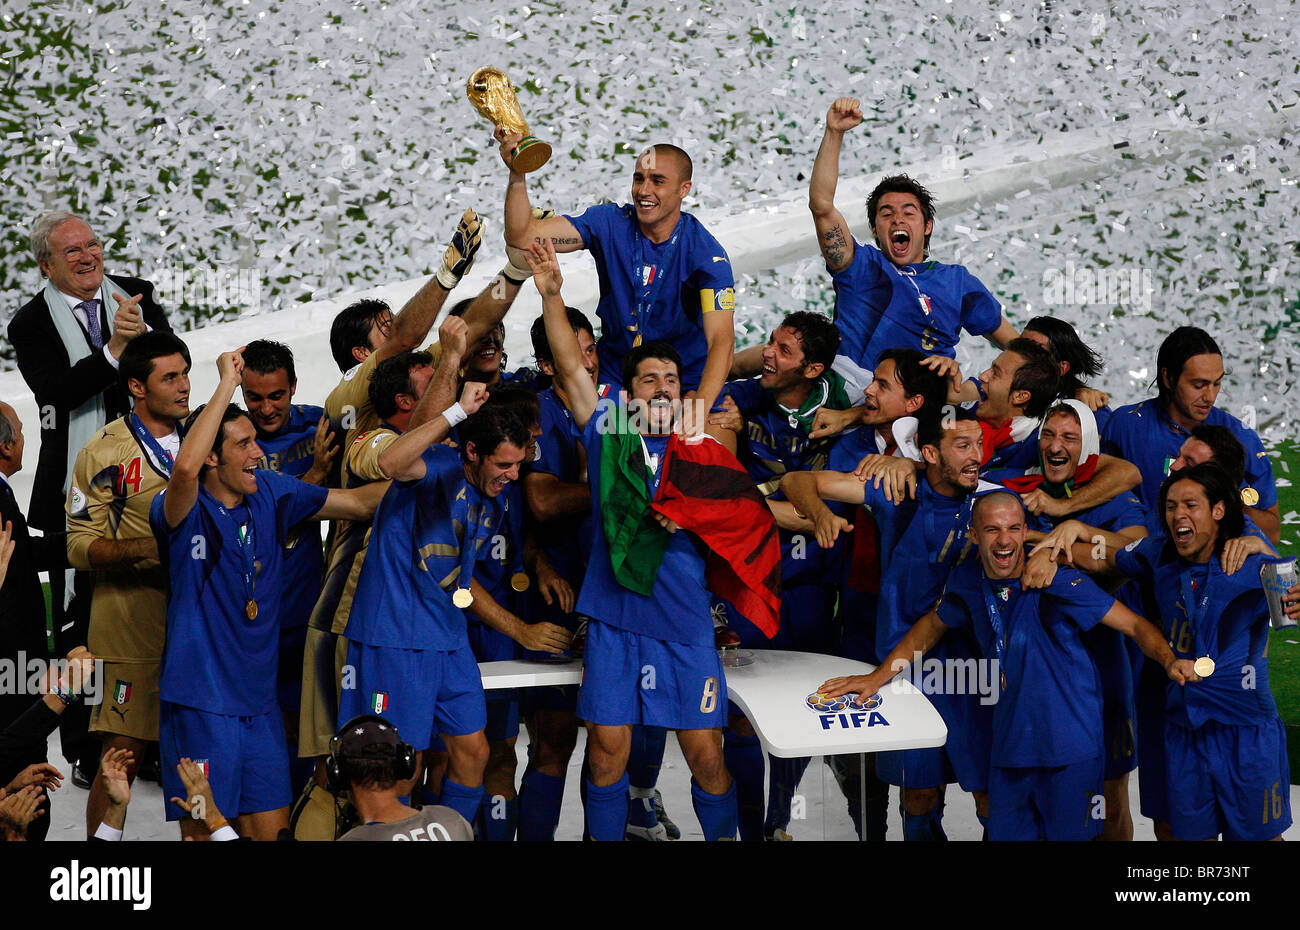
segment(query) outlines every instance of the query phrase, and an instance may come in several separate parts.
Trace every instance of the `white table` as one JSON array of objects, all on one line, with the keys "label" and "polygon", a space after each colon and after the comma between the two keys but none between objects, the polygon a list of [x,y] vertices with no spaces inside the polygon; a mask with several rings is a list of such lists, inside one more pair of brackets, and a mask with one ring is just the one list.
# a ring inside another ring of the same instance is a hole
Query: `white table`
[{"label": "white table", "polygon": [[[868,673],[874,666],[837,657],[809,653],[746,649],[743,654],[753,656],[753,665],[725,669],[729,695],[750,720],[766,751],[777,757],[798,757],[925,748],[943,745],[948,734],[943,719],[924,696],[907,682],[894,681],[880,695],[881,701],[874,709],[826,715],[808,708],[806,698],[820,683],[834,676]],[[582,665],[580,659],[556,664],[515,660],[479,663],[485,689],[513,688],[576,684],[581,682]]]}]

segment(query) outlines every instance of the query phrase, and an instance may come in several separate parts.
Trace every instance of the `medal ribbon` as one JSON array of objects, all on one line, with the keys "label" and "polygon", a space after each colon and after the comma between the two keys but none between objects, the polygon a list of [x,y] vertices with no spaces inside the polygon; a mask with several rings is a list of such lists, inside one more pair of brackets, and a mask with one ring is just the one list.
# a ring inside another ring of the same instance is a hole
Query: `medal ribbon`
[{"label": "medal ribbon", "polygon": [[679,218],[678,222],[667,244],[659,255],[659,261],[651,281],[646,282],[646,267],[643,260],[643,237],[633,209],[633,246],[632,265],[633,277],[638,291],[634,313],[637,337],[645,338],[645,327],[647,318],[656,300],[665,276],[664,272],[671,265],[683,226],[683,218]]},{"label": "medal ribbon", "polygon": [[1183,573],[1179,580],[1181,597],[1188,620],[1191,625],[1193,642],[1192,657],[1206,656],[1211,658],[1209,648],[1210,643],[1201,643],[1202,622],[1209,607],[1208,584],[1213,565],[1207,564],[1204,578],[1198,583],[1198,579],[1194,578],[1192,569]]},{"label": "medal ribbon", "polygon": [[156,463],[166,475],[170,476],[174,462],[172,454],[162,447],[155,437],[154,438],[133,410],[127,417],[128,425],[135,435],[138,441],[153,458]]},{"label": "medal ribbon", "polygon": [[[479,499],[477,490],[467,481],[465,485],[465,513],[464,518],[465,532],[460,551],[460,570],[455,587],[469,590],[473,575],[473,570],[481,532],[481,521],[484,505]],[[471,496],[478,503],[471,503]]]},{"label": "medal ribbon", "polygon": [[238,519],[218,502],[217,511],[230,522],[235,531],[235,538],[238,544],[243,565],[243,570],[241,574],[246,596],[246,603],[255,601],[254,594],[254,588],[255,556],[252,529],[251,508],[246,508],[249,514],[248,531],[246,535]]}]

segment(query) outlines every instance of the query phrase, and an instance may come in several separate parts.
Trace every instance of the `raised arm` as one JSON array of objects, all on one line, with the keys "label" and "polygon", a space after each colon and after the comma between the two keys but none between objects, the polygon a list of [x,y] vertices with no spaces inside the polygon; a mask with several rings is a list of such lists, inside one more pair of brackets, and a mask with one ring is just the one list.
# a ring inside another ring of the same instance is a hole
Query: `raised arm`
[{"label": "raised arm", "polygon": [[555,249],[549,241],[531,243],[528,258],[534,280],[542,299],[545,330],[552,351],[557,381],[569,400],[569,406],[579,429],[584,429],[595,411],[598,398],[595,387],[584,366],[577,337],[568,321],[566,308],[561,294],[562,278]]},{"label": "raised arm", "polygon": [[480,408],[487,397],[486,385],[478,382],[468,382],[463,389],[460,401],[424,424],[404,433],[391,443],[379,456],[379,465],[386,476],[399,481],[414,481],[423,478],[427,470],[423,457],[424,452],[434,444],[442,441],[449,435],[452,428]]},{"label": "raised arm", "polygon": [[513,170],[512,154],[522,137],[499,128],[494,135],[500,143],[501,157],[509,171],[505,205],[505,241],[506,245],[527,250],[536,240],[549,239],[556,252],[569,252],[583,249],[585,245],[580,234],[570,221],[562,216],[535,217],[527,194],[525,174]]},{"label": "raised arm", "polygon": [[812,213],[819,246],[828,268],[833,273],[847,268],[853,259],[855,246],[853,237],[846,220],[834,205],[834,197],[838,181],[839,157],[844,132],[858,125],[863,119],[858,99],[845,97],[835,100],[827,114],[826,129],[814,163],[809,190],[809,208]]},{"label": "raised arm", "polygon": [[165,491],[163,512],[168,528],[175,528],[185,519],[197,500],[201,470],[216,441],[223,415],[231,402],[235,389],[241,385],[243,364],[242,347],[232,352],[222,353],[217,360],[219,383],[212,397],[186,433],[177,456]]},{"label": "raised arm", "polygon": [[458,386],[461,364],[470,344],[468,323],[464,318],[448,315],[439,326],[439,358],[433,374],[423,394],[412,413],[407,429],[412,430],[431,421],[437,417],[454,402]]},{"label": "raised arm", "polygon": [[466,209],[445,252],[440,269],[403,307],[393,321],[389,336],[376,352],[379,361],[407,351],[415,350],[421,346],[451,291],[472,266],[475,255],[481,244],[482,226],[474,210]]}]

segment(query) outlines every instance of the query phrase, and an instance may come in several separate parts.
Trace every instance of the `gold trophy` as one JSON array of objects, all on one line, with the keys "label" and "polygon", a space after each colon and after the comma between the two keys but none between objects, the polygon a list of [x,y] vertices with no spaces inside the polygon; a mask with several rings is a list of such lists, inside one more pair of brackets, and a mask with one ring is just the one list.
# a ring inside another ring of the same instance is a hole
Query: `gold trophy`
[{"label": "gold trophy", "polygon": [[515,90],[505,73],[493,67],[483,67],[473,72],[467,83],[467,97],[478,112],[496,127],[503,127],[511,132],[519,133],[522,137],[512,156],[512,167],[523,174],[535,171],[548,161],[552,151],[551,146],[532,135],[522,115]]}]

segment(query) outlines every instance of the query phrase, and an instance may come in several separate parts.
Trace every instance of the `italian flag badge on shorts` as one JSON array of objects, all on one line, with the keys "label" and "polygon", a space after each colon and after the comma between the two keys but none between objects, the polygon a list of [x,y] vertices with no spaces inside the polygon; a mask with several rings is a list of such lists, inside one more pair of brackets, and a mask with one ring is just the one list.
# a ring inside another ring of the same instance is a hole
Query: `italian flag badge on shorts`
[{"label": "italian flag badge on shorts", "polygon": [[387,692],[377,691],[373,691],[371,699],[372,712],[376,714],[382,714],[388,709],[389,697]]},{"label": "italian flag badge on shorts", "polygon": [[114,701],[118,704],[126,704],[130,699],[132,683],[117,680],[114,694]]}]

